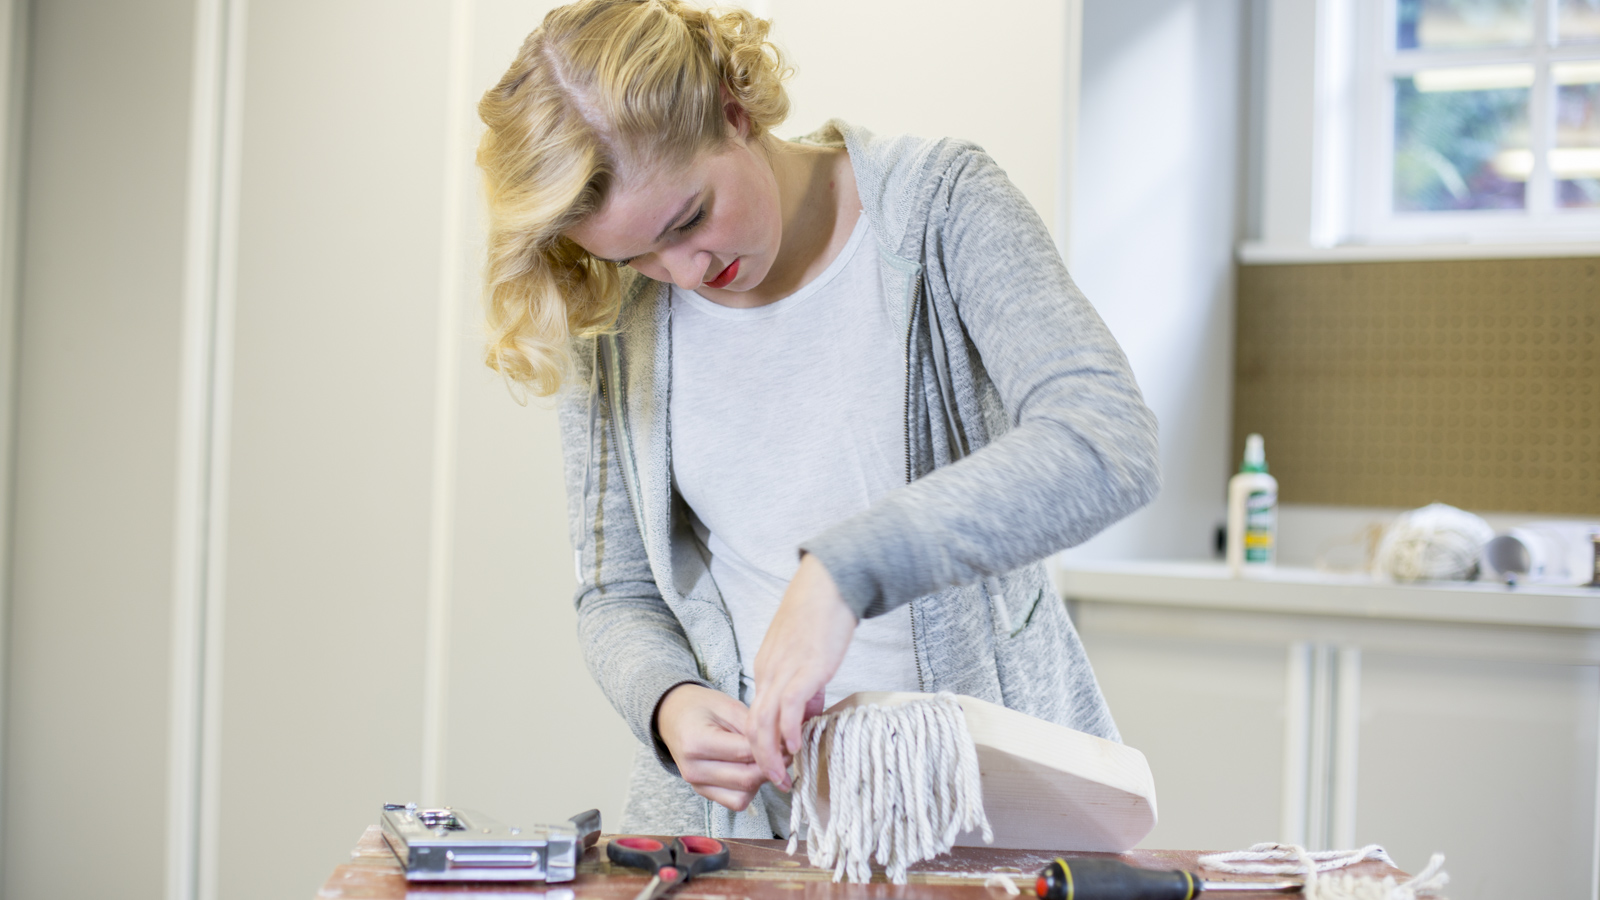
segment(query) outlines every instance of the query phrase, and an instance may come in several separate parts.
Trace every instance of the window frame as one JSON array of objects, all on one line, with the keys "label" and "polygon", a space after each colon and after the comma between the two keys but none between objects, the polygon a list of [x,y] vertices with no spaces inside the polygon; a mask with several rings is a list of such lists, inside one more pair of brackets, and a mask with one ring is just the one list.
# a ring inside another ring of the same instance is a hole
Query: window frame
[{"label": "window frame", "polygon": [[[1533,39],[1530,46],[1466,50],[1397,50],[1395,28],[1399,0],[1357,0],[1349,28],[1341,29],[1352,38],[1345,50],[1354,83],[1341,86],[1336,77],[1319,79],[1325,92],[1349,97],[1355,108],[1349,112],[1349,159],[1356,169],[1349,181],[1359,188],[1346,193],[1347,242],[1383,244],[1420,242],[1455,243],[1600,240],[1600,208],[1564,209],[1556,205],[1555,183],[1549,168],[1549,153],[1555,136],[1556,90],[1551,81],[1551,63],[1571,61],[1600,61],[1600,42],[1563,46],[1553,44],[1559,0],[1531,0],[1534,18]],[[1529,91],[1529,146],[1534,158],[1522,210],[1497,210],[1396,212],[1393,208],[1395,78],[1424,68],[1519,63],[1534,65],[1534,82]],[[1327,104],[1322,105],[1323,128],[1338,126],[1326,121]],[[1326,181],[1333,173],[1322,171],[1318,179]]]}]

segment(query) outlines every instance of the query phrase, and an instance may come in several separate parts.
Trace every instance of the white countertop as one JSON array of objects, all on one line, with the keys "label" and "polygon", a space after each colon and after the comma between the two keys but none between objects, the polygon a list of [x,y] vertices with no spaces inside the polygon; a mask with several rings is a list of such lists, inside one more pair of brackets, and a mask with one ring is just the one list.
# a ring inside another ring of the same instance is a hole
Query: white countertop
[{"label": "white countertop", "polygon": [[1057,582],[1064,597],[1071,600],[1318,615],[1593,629],[1600,629],[1600,588],[1525,586],[1511,588],[1495,582],[1440,582],[1400,584],[1366,574],[1336,574],[1301,568],[1277,567],[1239,579],[1230,577],[1225,564],[1209,562],[1133,561],[1126,562],[1076,563],[1057,567]]}]

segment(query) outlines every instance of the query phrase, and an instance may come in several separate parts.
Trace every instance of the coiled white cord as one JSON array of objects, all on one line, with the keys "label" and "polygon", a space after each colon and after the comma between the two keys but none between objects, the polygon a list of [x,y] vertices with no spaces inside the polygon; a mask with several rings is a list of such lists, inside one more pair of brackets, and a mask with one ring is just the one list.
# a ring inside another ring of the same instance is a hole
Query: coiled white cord
[{"label": "coiled white cord", "polygon": [[1407,881],[1397,883],[1392,875],[1381,878],[1360,877],[1348,872],[1325,873],[1368,860],[1377,860],[1393,866],[1393,861],[1381,846],[1374,844],[1355,850],[1310,852],[1298,845],[1268,842],[1255,844],[1247,850],[1203,855],[1198,860],[1201,867],[1235,874],[1306,875],[1303,893],[1306,900],[1417,900],[1423,896],[1442,900],[1438,893],[1450,880],[1443,868],[1444,854],[1435,852],[1424,870]]}]

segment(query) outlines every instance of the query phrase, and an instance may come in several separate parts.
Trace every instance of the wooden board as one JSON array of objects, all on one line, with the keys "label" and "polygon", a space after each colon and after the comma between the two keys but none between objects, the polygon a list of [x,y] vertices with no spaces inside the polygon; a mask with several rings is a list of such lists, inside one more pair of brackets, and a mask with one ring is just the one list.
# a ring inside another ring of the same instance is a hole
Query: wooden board
[{"label": "wooden board", "polygon": [[[702,876],[676,890],[671,900],[811,900],[816,897],[854,900],[920,897],[941,900],[1010,900],[1001,888],[984,888],[983,881],[992,872],[1010,873],[1023,893],[1021,900],[1031,897],[1034,877],[1056,854],[1048,852],[959,847],[948,854],[912,867],[907,886],[890,885],[879,876],[870,884],[832,884],[829,873],[806,866],[804,847],[793,857],[785,855],[783,842],[768,840],[729,840],[732,861],[728,870]],[[582,858],[575,881],[555,886],[537,882],[434,885],[406,882],[401,866],[385,844],[379,826],[373,825],[362,835],[348,862],[337,867],[316,895],[317,900],[397,900],[436,897],[446,900],[473,898],[543,898],[547,900],[632,900],[648,879],[642,872],[612,865],[603,850],[608,835]],[[1080,854],[1114,858],[1137,867],[1157,870],[1196,869],[1199,851],[1137,850],[1118,855]],[[1358,875],[1379,878],[1390,874],[1403,881],[1406,873],[1370,860],[1348,870]],[[1245,882],[1277,879],[1204,872],[1207,879]],[[1251,898],[1295,898],[1297,893],[1251,893]]]},{"label": "wooden board", "polygon": [[[1010,849],[1115,852],[1132,849],[1156,826],[1157,814],[1153,779],[1145,756],[1134,748],[1044,721],[1004,707],[965,696],[957,696],[977,749],[982,779],[985,811],[994,832],[994,846]],[[828,711],[863,705],[895,705],[924,699],[929,695],[913,693],[862,692],[843,699]],[[981,834],[969,832],[957,839],[957,846],[983,846]]]}]

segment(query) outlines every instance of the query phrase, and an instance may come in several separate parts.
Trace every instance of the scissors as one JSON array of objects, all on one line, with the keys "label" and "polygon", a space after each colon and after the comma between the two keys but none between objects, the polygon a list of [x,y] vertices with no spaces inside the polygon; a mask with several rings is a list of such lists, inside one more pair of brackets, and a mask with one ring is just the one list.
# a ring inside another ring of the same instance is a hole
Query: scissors
[{"label": "scissors", "polygon": [[612,862],[625,866],[645,869],[653,873],[652,878],[634,900],[655,900],[664,896],[679,884],[703,873],[725,868],[729,865],[729,848],[722,842],[708,837],[694,836],[675,837],[670,847],[653,838],[637,836],[613,838],[607,845],[607,855]]}]

